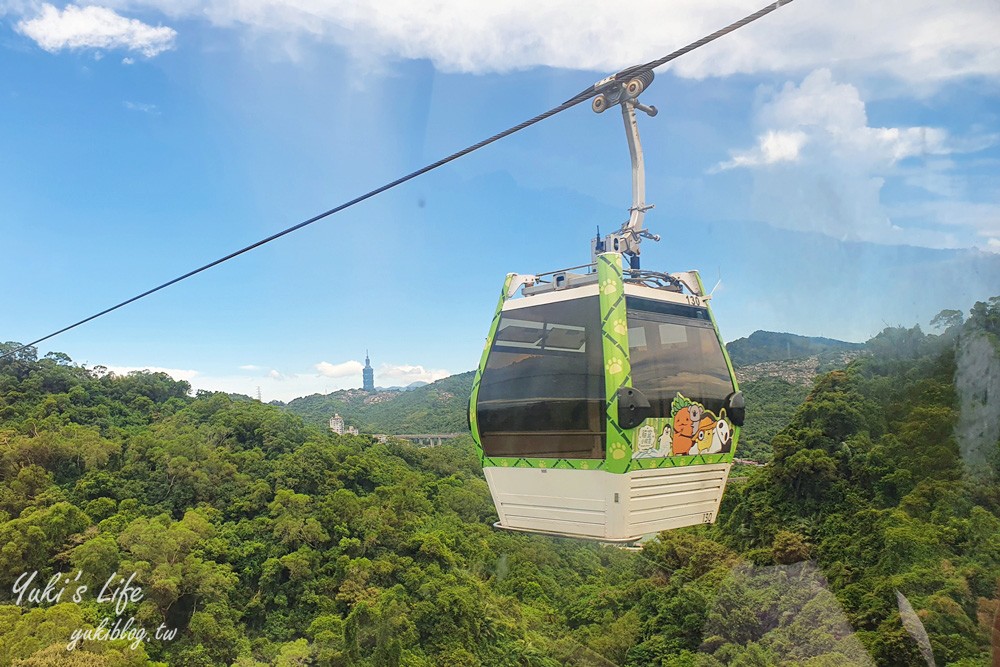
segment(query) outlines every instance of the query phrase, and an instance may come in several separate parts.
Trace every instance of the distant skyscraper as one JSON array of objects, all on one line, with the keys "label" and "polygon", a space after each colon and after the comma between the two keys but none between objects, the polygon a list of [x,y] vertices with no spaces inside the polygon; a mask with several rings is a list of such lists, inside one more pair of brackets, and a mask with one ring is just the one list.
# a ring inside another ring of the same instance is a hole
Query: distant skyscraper
[{"label": "distant skyscraper", "polygon": [[365,366],[363,370],[363,389],[367,392],[374,392],[375,388],[374,381],[374,369],[371,367],[367,349],[366,354]]}]

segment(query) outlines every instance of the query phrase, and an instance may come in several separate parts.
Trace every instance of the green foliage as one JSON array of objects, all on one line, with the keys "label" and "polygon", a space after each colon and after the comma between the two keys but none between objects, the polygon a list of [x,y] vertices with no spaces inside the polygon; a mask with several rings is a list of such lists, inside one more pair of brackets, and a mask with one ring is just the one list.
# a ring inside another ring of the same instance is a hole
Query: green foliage
[{"label": "green foliage", "polygon": [[[745,384],[749,412],[740,453],[755,452],[767,466],[747,467],[727,489],[717,525],[662,533],[636,553],[576,541],[494,531],[494,508],[469,437],[433,449],[330,434],[326,426],[332,407],[366,431],[462,432],[471,373],[370,404],[349,392],[303,400],[286,410],[220,394],[189,395],[189,386],[152,372],[119,377],[75,366],[64,354],[37,359],[30,349],[0,363],[0,667],[7,665],[414,665],[622,665],[635,666],[804,665],[919,664],[919,648],[902,622],[895,591],[908,598],[940,664],[983,665],[1000,596],[1000,449],[985,477],[966,475],[956,428],[962,417],[954,380],[957,342],[965,335],[1000,335],[1000,300],[976,305],[968,322],[945,313],[940,336],[929,336],[917,329],[888,329],[867,344],[871,353],[818,378],[811,390],[770,378]],[[106,602],[14,607],[11,587],[18,573],[36,571],[41,581],[58,572],[82,571],[81,581],[94,589],[135,571],[145,596],[126,610],[146,628],[177,628],[173,641],[149,640],[136,651],[115,642],[95,642],[67,656],[63,648],[73,627],[91,627],[115,610]]]},{"label": "green foliage", "polygon": [[[895,590],[903,591],[918,611],[939,663],[978,659],[986,649],[988,635],[979,618],[980,600],[996,600],[1000,578],[992,536],[1000,511],[996,495],[988,491],[998,480],[996,468],[991,479],[966,477],[955,429],[962,414],[955,390],[955,345],[962,335],[991,327],[994,310],[980,303],[964,326],[954,313],[944,313],[939,323],[948,327],[940,336],[927,336],[918,329],[887,329],[867,343],[871,353],[855,361],[848,369],[823,375],[785,428],[772,439],[774,462],[728,493],[717,534],[724,543],[747,553],[770,546],[775,563],[789,563],[813,556],[826,573],[854,628],[878,664],[910,664],[919,659],[914,641],[902,627],[893,597]],[[726,662],[743,658],[734,653],[725,655]]]},{"label": "green foliage", "polygon": [[767,462],[771,460],[773,452],[771,443],[775,435],[785,427],[809,393],[809,388],[799,384],[794,384],[775,377],[765,377],[760,379],[741,383],[740,388],[744,394],[746,402],[746,422],[741,430],[737,456],[761,462]]}]

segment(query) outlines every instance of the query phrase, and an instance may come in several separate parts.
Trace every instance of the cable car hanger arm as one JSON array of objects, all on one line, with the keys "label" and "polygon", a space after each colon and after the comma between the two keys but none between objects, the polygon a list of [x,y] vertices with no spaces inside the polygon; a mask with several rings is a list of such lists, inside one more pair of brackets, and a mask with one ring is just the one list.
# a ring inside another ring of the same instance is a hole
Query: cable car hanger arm
[{"label": "cable car hanger arm", "polygon": [[595,89],[601,91],[593,98],[592,109],[597,113],[602,113],[612,104],[620,104],[630,154],[632,173],[632,201],[629,218],[618,231],[611,233],[602,240],[599,235],[592,242],[592,261],[596,262],[596,257],[599,253],[607,251],[621,252],[629,257],[631,269],[639,269],[640,244],[643,237],[659,242],[660,237],[643,228],[644,213],[654,206],[645,202],[645,176],[644,159],[635,112],[637,108],[652,117],[658,113],[654,106],[647,106],[639,102],[638,95],[648,87],[654,78],[653,70],[645,70],[623,83],[613,76],[595,84]]}]

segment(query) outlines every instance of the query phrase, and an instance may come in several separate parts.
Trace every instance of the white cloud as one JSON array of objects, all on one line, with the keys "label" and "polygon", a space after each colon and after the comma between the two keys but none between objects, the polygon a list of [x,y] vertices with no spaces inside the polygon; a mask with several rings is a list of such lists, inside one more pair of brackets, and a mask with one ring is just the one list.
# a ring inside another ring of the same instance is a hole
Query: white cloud
[{"label": "white cloud", "polygon": [[[810,73],[800,85],[789,82],[760,109],[756,122],[767,129],[758,139],[758,147],[749,151],[735,151],[731,161],[720,164],[720,168],[764,165],[798,160],[802,148],[808,143],[819,144],[824,152],[833,147],[838,155],[864,159],[866,163],[890,166],[906,158],[917,156],[944,155],[955,152],[960,148],[943,129],[931,127],[869,127],[865,105],[854,85],[835,82],[830,70],[823,68]],[[964,140],[963,144],[982,147],[979,143]]]},{"label": "white cloud", "polygon": [[[360,388],[362,381],[361,373],[363,365],[356,361],[348,361],[340,364],[320,363],[315,365],[316,372],[286,372],[250,364],[239,367],[241,373],[219,375],[191,370],[160,367],[120,366],[108,366],[107,370],[118,375],[125,375],[134,371],[164,372],[177,380],[189,381],[194,390],[219,391],[255,397],[259,386],[264,401],[279,400],[287,402],[295,398],[318,393],[324,394],[343,389]],[[382,364],[375,372],[376,385],[381,386],[404,386],[418,381],[431,382],[449,376],[452,372],[442,369],[430,369],[420,365],[394,364]]]},{"label": "white cloud", "polygon": [[808,136],[802,131],[781,131],[769,130],[758,138],[758,145],[755,149],[732,152],[732,159],[717,166],[716,171],[735,168],[797,161],[801,150],[808,140]]},{"label": "white cloud", "polygon": [[327,393],[340,389],[360,385],[360,380],[346,383],[343,387],[340,383],[315,374],[285,374],[273,369],[268,371],[253,374],[219,375],[200,374],[190,382],[195,390],[218,391],[256,397],[259,387],[263,401],[279,400],[287,402],[295,398],[318,393]]},{"label": "white cloud", "polygon": [[106,366],[107,371],[123,376],[135,371],[146,371],[156,373],[165,373],[176,380],[182,380],[190,382],[194,381],[202,375],[197,370],[156,367],[120,366]]},{"label": "white cloud", "polygon": [[[265,370],[259,366],[255,368],[256,372],[218,376],[190,371],[195,375],[183,378],[191,382],[195,390],[221,391],[255,396],[259,386],[264,401],[279,400],[287,402],[295,398],[318,393],[324,394],[343,389],[360,388],[362,381],[362,364],[356,361],[349,361],[338,364],[322,362],[314,366],[315,372],[280,372],[275,369]],[[383,364],[374,372],[377,386],[404,386],[417,381],[429,382],[449,376],[451,372],[441,369],[431,369],[418,365],[401,365]]]},{"label": "white cloud", "polygon": [[160,112],[155,104],[138,103],[129,101],[125,101],[123,105],[126,109],[154,115],[159,115]]},{"label": "white cloud", "polygon": [[[835,81],[829,69],[820,69],[809,74],[800,84],[789,83],[771,95],[759,108],[754,124],[759,128],[756,147],[731,151],[729,160],[720,162],[712,171],[744,168],[752,171],[754,180],[753,207],[755,216],[779,227],[817,231],[838,238],[884,243],[950,247],[971,245],[975,237],[994,233],[996,206],[927,197],[961,193],[954,161],[942,157],[981,149],[996,142],[994,135],[956,139],[943,129],[932,127],[869,127],[864,100],[855,86]],[[923,186],[927,196],[910,206],[887,208],[882,201],[883,186],[890,178],[900,178],[909,185]]]},{"label": "white cloud", "polygon": [[[431,382],[452,375],[450,371],[439,369],[430,369],[420,365],[394,364],[381,364],[375,371],[375,382],[377,386],[404,386],[414,382]],[[361,386],[363,364],[357,361],[352,360],[336,364],[332,364],[324,361],[316,364],[315,368],[323,378],[348,380],[345,386],[340,388]]]},{"label": "white cloud", "polygon": [[171,28],[163,26],[152,26],[135,19],[127,18],[106,7],[67,5],[63,11],[46,2],[37,17],[20,21],[17,25],[18,31],[35,41],[42,49],[54,53],[64,49],[123,49],[140,52],[149,58],[173,48],[176,32]]},{"label": "white cloud", "polygon": [[318,363],[315,367],[319,374],[325,377],[332,378],[341,378],[351,376],[356,376],[360,379],[362,371],[364,367],[360,362],[352,360],[334,365],[325,361]]},{"label": "white cloud", "polygon": [[416,382],[431,382],[450,376],[451,372],[441,369],[428,369],[419,365],[400,365],[382,364],[375,373],[376,385],[381,386],[404,386]]},{"label": "white cloud", "polygon": [[[548,2],[437,0],[431,4],[404,0],[114,0],[114,6],[154,8],[172,17],[206,19],[219,26],[247,28],[258,34],[332,41],[365,58],[396,57],[431,60],[440,70],[469,72],[504,71],[540,66],[606,71],[654,59],[716,30],[762,7],[762,0],[675,0],[669,3],[646,0],[615,4],[600,0],[552,0]],[[697,78],[756,72],[803,72],[834,63],[845,72],[864,71],[922,85],[968,76],[1000,74],[1000,49],[996,49],[996,36],[1000,30],[1000,6],[993,0],[966,0],[960,3],[942,3],[931,0],[841,0],[800,0],[675,62],[670,67],[681,76]]]}]

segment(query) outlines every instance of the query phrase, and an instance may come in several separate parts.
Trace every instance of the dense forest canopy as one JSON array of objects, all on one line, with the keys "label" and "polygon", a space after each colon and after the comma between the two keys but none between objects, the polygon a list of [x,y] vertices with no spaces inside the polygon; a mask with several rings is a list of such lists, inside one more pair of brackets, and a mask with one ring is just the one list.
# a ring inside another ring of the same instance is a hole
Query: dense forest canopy
[{"label": "dense forest canopy", "polygon": [[[163,374],[143,372],[120,376],[75,365],[59,352],[38,359],[31,348],[0,361],[0,665],[9,665],[456,665],[812,665],[916,665],[989,665],[991,628],[1000,602],[1000,423],[1000,297],[975,305],[967,322],[955,312],[937,318],[938,335],[902,328],[887,329],[867,343],[867,352],[846,368],[819,376],[802,401],[780,386],[763,391],[778,407],[749,413],[750,419],[787,414],[758,428],[754,438],[771,463],[741,470],[727,490],[717,525],[662,533],[636,553],[577,541],[495,531],[493,507],[469,439],[431,448],[333,434],[277,407],[191,389]],[[82,640],[67,652],[73,631],[99,628],[106,618],[153,632],[176,629],[173,638]],[[73,581],[60,600],[18,600],[18,578],[33,573],[39,583],[61,573]],[[98,602],[97,590],[135,572],[141,599]],[[89,587],[78,602],[70,596],[81,584]]]}]

